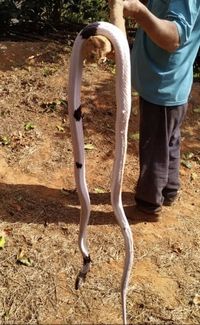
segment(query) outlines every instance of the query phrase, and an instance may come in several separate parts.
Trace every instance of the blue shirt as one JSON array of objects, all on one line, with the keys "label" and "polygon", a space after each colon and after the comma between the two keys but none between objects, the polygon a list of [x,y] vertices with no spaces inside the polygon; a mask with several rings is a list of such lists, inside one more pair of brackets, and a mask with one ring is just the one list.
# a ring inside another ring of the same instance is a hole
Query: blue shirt
[{"label": "blue shirt", "polygon": [[175,52],[170,53],[156,45],[141,28],[138,29],[131,55],[132,67],[132,82],[133,86],[138,92],[141,97],[150,102],[158,105],[169,106],[175,106],[187,103],[191,89],[193,80],[193,64],[200,45],[200,0],[148,0],[148,6],[149,10],[160,19],[166,19],[172,21],[176,24],[180,38],[180,46]]}]

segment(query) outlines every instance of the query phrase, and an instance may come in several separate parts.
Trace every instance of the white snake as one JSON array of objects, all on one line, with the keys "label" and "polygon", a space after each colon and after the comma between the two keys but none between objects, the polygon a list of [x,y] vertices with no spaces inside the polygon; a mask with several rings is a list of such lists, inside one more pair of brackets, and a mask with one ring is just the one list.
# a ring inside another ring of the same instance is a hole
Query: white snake
[{"label": "white snake", "polygon": [[115,157],[112,175],[111,196],[111,200],[114,212],[124,238],[126,254],[125,253],[124,269],[121,284],[121,292],[123,320],[124,324],[127,324],[126,315],[126,296],[129,279],[133,261],[133,244],[132,233],[123,208],[121,194],[122,183],[127,145],[127,133],[131,107],[131,93],[130,70],[130,53],[128,43],[124,34],[115,26],[106,22],[98,22],[86,26],[77,36],[73,46],[70,64],[69,82],[68,103],[74,158],[75,179],[81,207],[80,220],[79,243],[79,247],[83,257],[83,266],[76,279],[76,290],[80,287],[82,281],[84,281],[87,273],[90,269],[90,265],[91,261],[86,241],[86,233],[90,215],[90,200],[85,178],[84,138],[83,137],[82,117],[80,98],[80,93],[83,63],[82,52],[82,47],[85,40],[94,35],[102,35],[108,38],[111,42],[115,50],[116,70],[116,96],[117,108],[115,132]]}]

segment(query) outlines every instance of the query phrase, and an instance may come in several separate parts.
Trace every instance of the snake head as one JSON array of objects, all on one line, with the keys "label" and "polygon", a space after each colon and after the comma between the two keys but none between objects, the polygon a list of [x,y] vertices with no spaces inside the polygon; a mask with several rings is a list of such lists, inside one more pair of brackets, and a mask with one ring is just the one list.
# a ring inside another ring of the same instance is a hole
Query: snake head
[{"label": "snake head", "polygon": [[109,58],[113,57],[113,49],[110,41],[104,36],[100,35],[95,35],[97,36],[92,36],[90,37],[84,42],[82,50],[83,59],[84,59],[86,63],[93,63],[97,62],[98,64],[103,63]]}]

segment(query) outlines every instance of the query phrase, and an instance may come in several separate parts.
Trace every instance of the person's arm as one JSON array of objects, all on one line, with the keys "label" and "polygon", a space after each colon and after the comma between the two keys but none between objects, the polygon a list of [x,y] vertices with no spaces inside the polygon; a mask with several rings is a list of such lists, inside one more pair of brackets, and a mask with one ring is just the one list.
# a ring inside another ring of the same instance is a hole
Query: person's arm
[{"label": "person's arm", "polygon": [[125,21],[123,15],[123,0],[108,0],[109,7],[110,11],[110,22],[116,26],[126,35]]},{"label": "person's arm", "polygon": [[180,42],[179,33],[176,25],[174,22],[162,19],[160,19],[151,13],[145,5],[138,0],[127,0],[123,2],[124,6],[124,17],[130,17],[134,19],[146,33],[150,37],[152,41],[160,47],[169,52],[173,52],[180,46]]}]

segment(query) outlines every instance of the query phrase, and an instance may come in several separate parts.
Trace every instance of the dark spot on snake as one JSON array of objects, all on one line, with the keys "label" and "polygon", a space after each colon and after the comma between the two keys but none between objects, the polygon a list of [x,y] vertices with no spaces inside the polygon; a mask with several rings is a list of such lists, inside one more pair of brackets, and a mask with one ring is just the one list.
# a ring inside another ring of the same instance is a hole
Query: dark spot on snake
[{"label": "dark spot on snake", "polygon": [[83,282],[85,282],[86,277],[86,273],[84,273],[80,271],[76,279],[75,284],[75,289],[77,290],[82,286]]},{"label": "dark spot on snake", "polygon": [[77,108],[79,109],[76,109],[74,113],[74,118],[77,120],[75,121],[80,121],[81,119],[82,117],[83,119],[82,109],[81,105]]},{"label": "dark spot on snake", "polygon": [[87,39],[92,36],[95,36],[97,34],[97,30],[99,25],[100,24],[96,22],[91,24],[90,24],[85,27],[81,32],[80,35],[81,35],[83,39]]},{"label": "dark spot on snake", "polygon": [[82,164],[78,162],[76,162],[76,166],[79,170],[80,169],[82,168]]},{"label": "dark spot on snake", "polygon": [[77,276],[75,283],[75,290],[78,290],[80,287],[80,278]]},{"label": "dark spot on snake", "polygon": [[91,262],[91,259],[89,254],[88,256],[84,257],[83,260],[83,264],[85,265]]},{"label": "dark spot on snake", "polygon": [[[81,286],[84,281],[85,283],[86,276],[88,271],[86,272],[82,270],[83,271],[80,271],[76,279],[75,284],[75,289],[78,290]],[[87,264],[91,263],[91,259],[89,254],[87,257],[86,255],[83,259],[83,266],[87,265]]]}]

